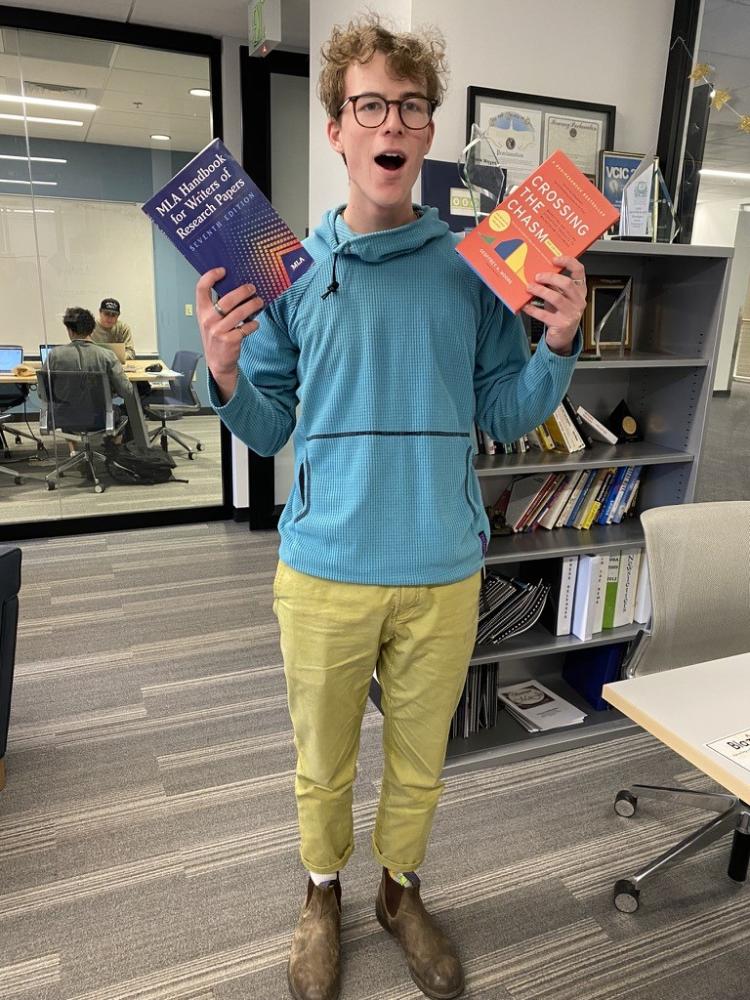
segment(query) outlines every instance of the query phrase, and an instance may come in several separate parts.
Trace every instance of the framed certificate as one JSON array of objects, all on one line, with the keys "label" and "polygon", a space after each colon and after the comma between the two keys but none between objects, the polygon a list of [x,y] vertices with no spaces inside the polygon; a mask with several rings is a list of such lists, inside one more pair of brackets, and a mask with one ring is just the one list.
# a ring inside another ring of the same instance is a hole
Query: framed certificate
[{"label": "framed certificate", "polygon": [[500,165],[508,172],[508,189],[520,182],[557,149],[561,149],[583,173],[596,183],[599,153],[613,146],[616,110],[614,106],[544,97],[470,86],[467,90],[467,143],[470,139],[471,126],[475,123],[492,138],[500,153]]}]

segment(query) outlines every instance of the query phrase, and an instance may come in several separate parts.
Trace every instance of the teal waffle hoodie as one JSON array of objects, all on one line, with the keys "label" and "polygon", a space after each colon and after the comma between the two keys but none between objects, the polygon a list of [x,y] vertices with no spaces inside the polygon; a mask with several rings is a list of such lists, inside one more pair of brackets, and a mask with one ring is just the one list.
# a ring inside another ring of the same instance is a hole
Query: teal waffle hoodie
[{"label": "teal waffle hoodie", "polygon": [[542,341],[531,360],[521,321],[506,309],[455,253],[456,238],[433,209],[422,209],[419,219],[399,228],[358,235],[347,228],[339,208],[328,213],[305,245],[317,263],[262,314],[259,329],[243,342],[236,393],[222,406],[211,381],[212,404],[229,429],[258,454],[273,455],[294,435],[295,481],[279,523],[281,560],[299,571],[329,580],[382,585],[432,585],[458,581],[480,570],[489,529],[472,460],[472,426],[475,419],[494,440],[512,441],[536,426],[557,408],[568,386],[580,345],[580,334],[572,357],[555,356]]}]

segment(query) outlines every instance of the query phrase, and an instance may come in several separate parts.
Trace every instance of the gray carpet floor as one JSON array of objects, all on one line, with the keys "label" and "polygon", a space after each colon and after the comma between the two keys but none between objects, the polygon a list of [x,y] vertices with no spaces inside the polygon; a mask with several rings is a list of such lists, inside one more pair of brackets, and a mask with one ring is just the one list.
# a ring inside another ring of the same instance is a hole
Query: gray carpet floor
[{"label": "gray carpet floor", "polygon": [[[20,523],[43,520],[87,516],[102,516],[139,511],[167,510],[220,504],[222,494],[219,419],[211,415],[190,415],[175,423],[175,430],[199,438],[204,450],[195,453],[192,461],[187,458],[186,452],[175,443],[169,442],[170,452],[177,465],[172,475],[188,482],[171,482],[150,486],[119,485],[97,464],[106,491],[96,495],[92,486],[84,481],[77,469],[66,475],[55,490],[48,491],[43,481],[45,476],[55,469],[55,454],[60,462],[68,457],[67,443],[60,438],[54,444],[51,437],[44,437],[49,457],[37,462],[32,443],[24,439],[19,446],[13,442],[12,433],[8,434],[12,453],[10,461],[0,462],[25,479],[22,485],[16,485],[10,477],[0,474],[0,524]],[[19,420],[14,426],[26,429]],[[148,429],[153,429],[159,425],[151,422]]]},{"label": "gray carpet floor", "polygon": [[[299,862],[293,788],[294,753],[270,593],[278,544],[275,533],[249,533],[243,525],[216,523],[25,543],[16,677],[7,761],[8,787],[0,797],[0,997],[24,1000],[275,1000],[286,997],[285,968],[289,940],[305,887]],[[701,814],[644,803],[636,817],[624,821],[611,810],[614,792],[635,780],[706,787],[705,779],[650,737],[637,731],[622,739],[538,759],[451,775],[437,814],[428,860],[422,871],[425,901],[457,941],[467,970],[467,997],[497,1000],[748,1000],[750,892],[725,878],[727,841],[677,867],[645,890],[638,914],[620,915],[611,904],[612,883],[699,823]],[[355,802],[357,849],[343,876],[344,1000],[414,1000],[419,997],[396,945],[376,923],[373,903],[379,872],[368,847],[381,769],[380,718],[372,708],[365,718]]]}]

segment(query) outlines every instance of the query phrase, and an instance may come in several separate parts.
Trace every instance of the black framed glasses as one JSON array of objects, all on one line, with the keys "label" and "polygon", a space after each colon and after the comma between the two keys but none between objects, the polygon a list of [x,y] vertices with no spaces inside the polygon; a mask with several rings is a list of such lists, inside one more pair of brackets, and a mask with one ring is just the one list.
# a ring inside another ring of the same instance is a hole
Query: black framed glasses
[{"label": "black framed glasses", "polygon": [[404,126],[413,130],[420,130],[426,128],[432,119],[437,102],[420,95],[411,96],[398,100],[388,100],[382,95],[369,93],[349,96],[339,108],[339,115],[348,103],[351,103],[355,120],[364,128],[377,128],[385,122],[391,105],[397,106],[400,119]]}]

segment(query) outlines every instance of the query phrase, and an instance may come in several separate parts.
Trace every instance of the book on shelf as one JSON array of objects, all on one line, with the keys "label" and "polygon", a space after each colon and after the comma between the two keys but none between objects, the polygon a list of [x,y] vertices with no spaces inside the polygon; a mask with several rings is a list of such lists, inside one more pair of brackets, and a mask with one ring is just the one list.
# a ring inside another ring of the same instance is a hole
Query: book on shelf
[{"label": "book on shelf", "polygon": [[269,304],[313,265],[312,258],[263,194],[219,139],[215,139],[195,156],[163,187],[141,207],[143,211],[200,274],[219,266],[227,272],[214,286],[220,296],[247,283],[253,284],[265,303]]},{"label": "book on shelf", "polygon": [[559,488],[551,499],[548,508],[539,518],[537,522],[539,526],[549,530],[553,529],[556,525],[558,519],[570,496],[575,484],[580,477],[581,472],[569,472],[564,474],[564,478]]},{"label": "book on shelf", "polygon": [[567,453],[574,453],[585,449],[585,444],[564,407],[561,403],[557,408],[544,422],[557,449]]},{"label": "book on shelf", "polygon": [[593,441],[584,422],[578,413],[569,395],[567,394],[563,397],[562,404],[575,427],[586,448],[593,448]]},{"label": "book on shelf", "polygon": [[581,724],[586,717],[586,713],[558,695],[539,681],[531,680],[523,682],[499,687],[497,694],[506,711],[529,732],[540,732],[562,727]]},{"label": "book on shelf", "polygon": [[586,501],[589,490],[597,474],[597,469],[589,469],[584,471],[584,476],[579,484],[580,491],[577,486],[577,495],[572,509],[569,514],[565,523],[565,527],[575,527],[577,520],[582,508]]},{"label": "book on shelf", "polygon": [[583,407],[579,405],[575,410],[591,438],[601,442],[614,445],[618,443],[618,437],[610,430]]},{"label": "book on shelf", "polygon": [[540,473],[519,477],[512,482],[510,497],[505,512],[506,522],[513,531],[519,531],[527,513],[533,506],[540,491],[544,489],[551,478],[549,474]]},{"label": "book on shelf", "polygon": [[577,257],[616,221],[619,212],[559,149],[540,165],[471,232],[456,247],[457,252],[512,312],[516,313],[533,298],[527,287],[539,271],[561,272],[562,268],[552,263],[555,257],[564,255]]}]

